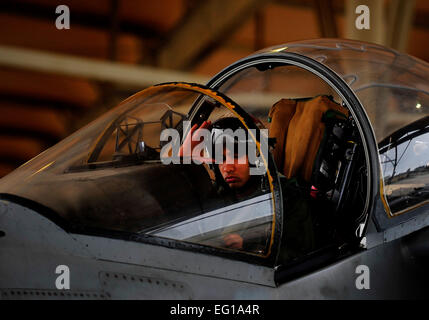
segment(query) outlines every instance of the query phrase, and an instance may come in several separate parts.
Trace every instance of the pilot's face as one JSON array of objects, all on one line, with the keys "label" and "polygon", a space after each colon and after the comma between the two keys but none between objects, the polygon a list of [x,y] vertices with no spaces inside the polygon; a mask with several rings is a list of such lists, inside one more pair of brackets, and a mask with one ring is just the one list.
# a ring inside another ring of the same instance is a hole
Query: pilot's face
[{"label": "pilot's face", "polygon": [[225,181],[229,186],[231,188],[240,188],[244,186],[250,179],[249,166],[247,155],[245,154],[240,157],[229,150],[225,148],[224,151],[224,159],[223,163],[219,164],[219,169]]}]

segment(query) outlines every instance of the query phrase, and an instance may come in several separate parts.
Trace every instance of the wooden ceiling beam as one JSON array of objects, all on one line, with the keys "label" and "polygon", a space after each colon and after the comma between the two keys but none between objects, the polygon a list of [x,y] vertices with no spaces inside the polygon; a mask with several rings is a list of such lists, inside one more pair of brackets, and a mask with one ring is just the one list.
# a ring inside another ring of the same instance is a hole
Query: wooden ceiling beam
[{"label": "wooden ceiling beam", "polygon": [[49,140],[59,140],[68,134],[68,120],[63,112],[44,108],[36,108],[14,103],[5,103],[0,100],[0,131],[17,130],[30,130],[34,132],[39,132],[47,136]]},{"label": "wooden ceiling beam", "polygon": [[321,37],[330,38],[338,38],[338,32],[336,24],[335,14],[333,6],[332,0],[314,0],[314,4],[316,11],[317,18],[321,35]]},{"label": "wooden ceiling beam", "polygon": [[268,1],[264,0],[207,0],[201,2],[189,13],[185,17],[160,49],[157,59],[158,66],[163,68],[172,69],[186,69],[192,66],[193,63],[203,55],[224,42],[233,34],[235,30],[251,17],[260,8]]},{"label": "wooden ceiling beam", "polygon": [[[54,24],[56,16],[55,11],[55,6],[39,5],[41,4],[27,2],[22,4],[18,1],[2,0],[0,3],[0,12],[10,14],[10,15],[21,16],[50,21]],[[102,30],[109,32],[111,28],[111,17],[108,15],[102,15],[93,13],[77,12],[73,12],[71,19],[72,23],[80,26]],[[140,38],[153,39],[161,42],[163,38],[163,34],[159,31],[147,25],[138,24],[130,21],[120,20],[117,27],[120,32],[132,34]]]},{"label": "wooden ceiling beam", "polygon": [[37,155],[41,152],[48,147],[45,142],[33,137],[17,136],[6,134],[0,133],[0,156],[1,162],[11,162],[26,161]]},{"label": "wooden ceiling beam", "polygon": [[61,54],[56,54],[35,50],[0,45],[0,65],[19,69],[58,74],[89,79],[96,81],[104,81],[114,83],[120,85],[132,86],[142,88],[152,85],[165,82],[176,81],[192,82],[204,84],[209,80],[207,77],[181,72],[149,67],[138,66],[129,64],[108,62],[100,60],[72,56]]},{"label": "wooden ceiling beam", "polygon": [[7,127],[0,127],[0,141],[2,136],[6,136],[24,140],[28,139],[37,140],[42,147],[43,148],[39,151],[40,153],[43,149],[53,145],[58,142],[65,137],[60,137],[55,134],[50,133],[45,131],[40,131],[36,129],[28,128],[15,128],[11,126]]},{"label": "wooden ceiling beam", "polygon": [[408,43],[409,35],[413,24],[414,18],[414,14],[416,2],[415,0],[391,0],[389,4],[388,27],[389,32],[387,34],[387,45],[392,48],[403,52],[406,50]]},{"label": "wooden ceiling beam", "polygon": [[[19,65],[11,69],[10,67],[14,62],[15,57],[8,56],[4,56],[3,53],[12,51],[2,51],[0,48],[0,80],[0,98],[6,101],[11,101],[37,107],[48,107],[53,106],[62,109],[91,109],[97,102],[100,95],[94,83],[83,78],[75,77],[59,76],[54,73],[36,72],[31,67],[32,64],[37,64],[37,61],[26,61],[21,69]],[[26,59],[31,59],[31,55],[25,55]]]},{"label": "wooden ceiling beam", "polygon": [[0,106],[6,104],[14,104],[23,105],[29,109],[40,110],[53,110],[63,112],[74,112],[80,114],[86,112],[90,108],[81,105],[72,103],[62,100],[49,98],[45,98],[33,96],[26,96],[22,94],[12,93],[0,92]]},{"label": "wooden ceiling beam", "polygon": [[[429,11],[419,10],[414,13],[414,17],[412,25],[415,27],[423,29],[429,29]],[[273,0],[274,3],[279,4],[286,6],[292,6],[304,8],[310,8],[312,5],[312,0],[305,0],[307,1],[299,0]],[[345,8],[345,1],[341,0],[334,0],[332,3],[333,9],[334,14],[344,14]],[[408,2],[408,0],[404,0],[404,2]],[[415,0],[411,0],[410,2],[416,1]],[[360,4],[364,4],[363,2]],[[407,4],[410,5],[412,4]]]}]

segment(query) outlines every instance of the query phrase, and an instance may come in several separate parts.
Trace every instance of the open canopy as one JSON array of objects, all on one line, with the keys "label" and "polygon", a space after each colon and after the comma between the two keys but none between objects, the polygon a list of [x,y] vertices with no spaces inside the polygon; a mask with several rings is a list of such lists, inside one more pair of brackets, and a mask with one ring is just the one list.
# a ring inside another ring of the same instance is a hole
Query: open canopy
[{"label": "open canopy", "polygon": [[366,156],[366,166],[368,177],[367,200],[377,195],[382,210],[376,214],[378,226],[383,229],[392,224],[410,219],[404,216],[394,221],[387,217],[399,216],[426,203],[426,189],[429,185],[425,172],[429,162],[423,155],[429,143],[425,133],[425,120],[429,114],[429,65],[425,62],[410,56],[379,45],[356,41],[339,39],[317,39],[288,43],[262,50],[229,66],[218,74],[209,82],[209,86],[226,94],[242,105],[246,110],[264,121],[267,117],[270,107],[280,98],[305,98],[321,95],[330,95],[337,103],[346,105],[357,122]]}]

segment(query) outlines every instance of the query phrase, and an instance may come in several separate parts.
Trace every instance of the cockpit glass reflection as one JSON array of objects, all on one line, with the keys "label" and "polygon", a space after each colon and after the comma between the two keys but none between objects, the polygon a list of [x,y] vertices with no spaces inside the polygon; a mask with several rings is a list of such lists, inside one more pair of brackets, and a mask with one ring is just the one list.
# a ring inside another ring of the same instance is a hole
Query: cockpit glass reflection
[{"label": "cockpit glass reflection", "polygon": [[384,180],[384,194],[387,200],[388,205],[392,214],[399,214],[429,202],[429,117],[424,118],[415,122],[396,132],[384,140],[380,145],[380,158]]},{"label": "cockpit glass reflection", "polygon": [[[250,135],[244,122],[238,118],[233,108],[215,92],[203,87],[186,84],[171,84],[152,87],[126,100],[106,115],[58,145],[44,155],[24,166],[8,177],[9,183],[2,184],[0,192],[9,193],[37,202],[54,211],[72,225],[80,229],[91,228],[115,231],[122,231],[240,251],[266,257],[270,251],[272,231],[275,211],[266,158],[262,159],[258,148],[253,148],[255,157],[248,157],[251,151],[243,156],[221,145],[218,159],[230,159],[229,165],[208,161],[214,157],[215,143],[211,140],[195,147],[201,151],[187,154],[184,147],[187,135],[194,133],[192,127],[207,131],[207,137],[215,137],[213,130],[239,129],[244,131],[243,141],[231,135],[232,145],[257,146],[255,139],[262,139],[259,135]],[[265,167],[262,174],[252,176],[251,171]],[[190,117],[191,110],[198,110],[198,115]]]}]

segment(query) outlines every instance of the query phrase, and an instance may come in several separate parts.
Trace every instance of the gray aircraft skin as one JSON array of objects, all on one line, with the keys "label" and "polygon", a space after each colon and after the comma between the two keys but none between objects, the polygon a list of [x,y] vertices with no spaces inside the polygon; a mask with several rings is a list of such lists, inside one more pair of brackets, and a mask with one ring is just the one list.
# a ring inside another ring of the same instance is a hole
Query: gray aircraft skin
[{"label": "gray aircraft skin", "polygon": [[[206,86],[181,83],[163,84],[146,89],[129,98],[105,115],[41,154],[0,180],[0,299],[369,299],[427,298],[429,254],[429,64],[379,45],[339,39],[321,39],[291,43],[262,50],[229,66],[212,78]],[[279,173],[271,153],[261,159],[267,172],[260,177],[263,192],[252,198],[227,202],[218,196],[208,196],[210,166],[191,164],[165,164],[160,162],[160,129],[181,128],[185,133],[184,119],[192,124],[231,115],[238,118],[250,129],[259,130],[268,125],[266,121],[270,107],[283,98],[294,99],[313,98],[322,94],[348,110],[348,118],[341,123],[346,133],[341,144],[342,155],[333,160],[335,168],[329,190],[321,195],[332,210],[320,209],[321,231],[325,240],[312,251],[286,262],[279,259],[288,244],[282,243],[285,211]],[[231,249],[222,246],[222,233],[229,228],[240,231],[245,228],[259,235],[267,231],[265,246],[257,249]]]}]

